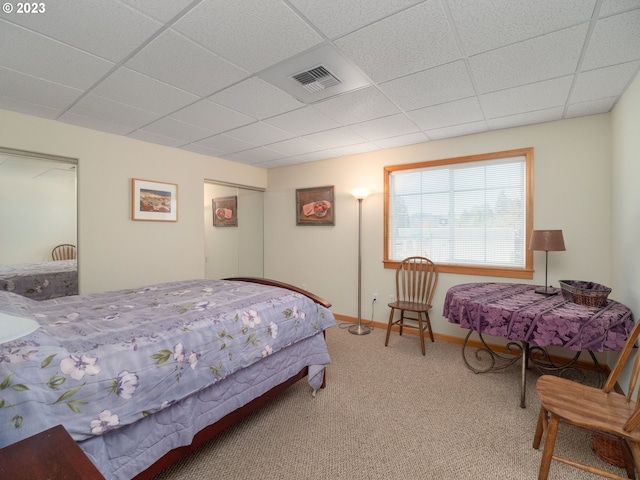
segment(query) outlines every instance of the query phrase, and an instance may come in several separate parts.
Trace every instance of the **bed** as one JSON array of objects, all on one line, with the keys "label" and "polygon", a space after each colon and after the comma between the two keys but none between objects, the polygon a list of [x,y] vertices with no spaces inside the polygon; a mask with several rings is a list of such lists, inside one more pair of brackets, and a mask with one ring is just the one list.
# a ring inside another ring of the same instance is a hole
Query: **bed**
[{"label": "bed", "polygon": [[244,278],[216,280],[195,280],[160,284],[134,289],[37,301],[8,292],[0,292],[0,328],[25,326],[12,339],[0,344],[0,448],[61,423],[107,479],[149,478],[295,382],[307,375],[312,394],[324,384],[324,368],[330,362],[323,331],[336,323],[326,301],[288,285],[263,279]]},{"label": "bed", "polygon": [[16,293],[37,300],[43,300],[78,294],[78,284],[77,259],[72,260],[50,261],[38,263],[31,263],[7,265],[0,266],[0,290]]}]

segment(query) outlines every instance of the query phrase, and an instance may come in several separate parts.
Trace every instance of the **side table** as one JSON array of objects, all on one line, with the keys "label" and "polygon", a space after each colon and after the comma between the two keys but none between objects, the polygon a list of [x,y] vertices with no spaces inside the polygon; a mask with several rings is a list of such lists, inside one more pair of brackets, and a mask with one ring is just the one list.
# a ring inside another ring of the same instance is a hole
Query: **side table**
[{"label": "side table", "polygon": [[61,424],[33,436],[0,449],[0,478],[6,479],[23,480],[104,480],[103,476],[88,458]]}]

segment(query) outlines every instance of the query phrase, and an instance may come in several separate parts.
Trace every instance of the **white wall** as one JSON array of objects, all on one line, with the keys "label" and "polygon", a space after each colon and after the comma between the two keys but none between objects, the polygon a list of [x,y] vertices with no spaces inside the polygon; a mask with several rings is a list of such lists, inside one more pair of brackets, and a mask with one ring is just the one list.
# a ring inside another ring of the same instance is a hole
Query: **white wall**
[{"label": "white wall", "polygon": [[[363,318],[386,322],[388,317],[388,296],[394,292],[393,270],[383,269],[383,166],[439,159],[534,146],[534,229],[563,229],[567,251],[549,253],[549,282],[557,287],[559,279],[584,279],[610,285],[611,150],[609,113],[439,141],[269,170],[265,206],[265,276],[308,288],[331,301],[335,313],[357,317],[357,202],[348,192],[354,187],[367,187],[376,191],[363,202]],[[336,226],[295,226],[295,188],[336,185]],[[455,284],[480,281],[511,281],[506,278],[491,278],[465,275],[441,274],[435,299],[432,320],[434,331],[450,335],[462,336],[466,331],[448,323],[441,315],[446,290]],[[544,254],[536,254],[534,258],[535,275],[533,283],[544,284]],[[372,316],[371,293],[379,293],[379,301]],[[619,292],[614,290],[611,297],[616,298]]]},{"label": "white wall", "polygon": [[[262,188],[266,188],[266,171],[262,169],[88,129],[46,119],[0,110],[0,146],[10,148],[69,157],[78,159],[78,253],[80,292],[85,293],[130,287],[165,281],[205,277],[203,220],[204,214],[203,196],[204,180],[210,179]],[[178,184],[178,222],[131,221],[131,177]]]},{"label": "white wall", "polygon": [[637,77],[612,112],[612,228],[612,251],[611,255],[613,268],[612,286],[619,299],[633,310],[636,321],[640,315],[640,149],[640,77]]}]

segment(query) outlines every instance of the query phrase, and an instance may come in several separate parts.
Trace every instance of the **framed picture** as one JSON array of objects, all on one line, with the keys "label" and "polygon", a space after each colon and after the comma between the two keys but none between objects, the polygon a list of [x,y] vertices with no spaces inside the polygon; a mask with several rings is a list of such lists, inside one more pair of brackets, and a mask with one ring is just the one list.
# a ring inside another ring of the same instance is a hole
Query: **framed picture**
[{"label": "framed picture", "polygon": [[168,221],[173,222],[177,221],[177,210],[178,206],[177,199],[177,184],[138,179],[132,178],[132,220],[157,221]]},{"label": "framed picture", "polygon": [[334,186],[319,187],[300,189],[296,189],[296,225],[335,225]]},{"label": "framed picture", "polygon": [[215,198],[212,200],[213,204],[213,223],[214,227],[238,226],[237,209],[237,196],[232,196],[228,197]]}]

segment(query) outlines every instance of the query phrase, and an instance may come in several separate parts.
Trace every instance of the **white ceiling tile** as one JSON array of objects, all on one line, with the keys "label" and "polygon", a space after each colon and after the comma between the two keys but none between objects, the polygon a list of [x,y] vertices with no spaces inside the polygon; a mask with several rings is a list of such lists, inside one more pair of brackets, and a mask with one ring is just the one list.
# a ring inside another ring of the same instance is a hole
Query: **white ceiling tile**
[{"label": "white ceiling tile", "polygon": [[300,161],[300,162],[305,163],[327,159],[337,157],[338,155],[334,150],[328,149],[320,151],[304,154],[297,155],[294,157]]},{"label": "white ceiling tile", "polygon": [[167,30],[127,62],[125,66],[169,84],[200,96],[207,96],[241,80],[249,75],[247,72],[219,57],[175,32]]},{"label": "white ceiling tile", "polygon": [[293,134],[263,122],[257,122],[226,132],[226,134],[237,139],[248,142],[255,142],[259,144],[269,144],[292,138]]},{"label": "white ceiling tile", "polygon": [[488,119],[529,112],[560,106],[565,104],[572,84],[573,76],[569,76],[560,78],[486,94],[479,97],[485,114]]},{"label": "white ceiling tile", "polygon": [[340,124],[326,117],[311,107],[307,107],[293,111],[265,120],[265,123],[269,124],[298,135],[303,135],[325,130],[336,128],[340,126]]},{"label": "white ceiling tile", "polygon": [[228,152],[224,152],[195,143],[190,144],[181,146],[180,149],[189,151],[205,155],[216,157],[220,157],[225,153],[230,153]]},{"label": "white ceiling tile", "polygon": [[365,138],[357,134],[347,127],[343,127],[335,129],[311,134],[304,136],[304,138],[325,148],[333,149],[367,142]]},{"label": "white ceiling tile", "polygon": [[305,105],[290,95],[271,85],[263,80],[256,77],[252,77],[211,96],[210,100],[260,120],[303,107]]},{"label": "white ceiling tile", "polygon": [[407,134],[415,133],[419,131],[418,127],[404,114],[397,114],[349,126],[351,130],[369,140],[378,140],[390,137],[396,137]]},{"label": "white ceiling tile", "polygon": [[252,123],[257,120],[207,100],[201,100],[171,114],[171,117],[196,126],[200,126],[215,133],[219,133]]},{"label": "white ceiling tile", "polygon": [[378,150],[381,148],[373,143],[369,142],[365,142],[360,144],[350,145],[342,147],[337,147],[333,149],[337,154],[338,156],[342,156],[358,154]]},{"label": "white ceiling tile", "polygon": [[614,97],[620,95],[634,76],[640,66],[640,62],[633,62],[580,73],[577,77],[575,83],[570,99],[570,103],[577,103],[584,102],[606,97]]},{"label": "white ceiling tile", "polygon": [[377,145],[383,149],[415,144],[429,141],[429,138],[421,132],[384,139],[374,141]]},{"label": "white ceiling tile", "polygon": [[599,13],[600,17],[603,17],[637,8],[640,8],[640,0],[603,0],[601,8]]},{"label": "white ceiling tile", "polygon": [[37,33],[31,32],[21,27],[0,20],[0,66],[47,80],[76,88],[86,89],[94,84],[113,67],[113,63],[47,38]]},{"label": "white ceiling tile", "polygon": [[322,42],[323,38],[318,34],[280,0],[263,0],[259,2],[239,1],[209,0],[201,3],[189,13],[175,24],[175,28],[217,54],[254,73],[296,54],[304,51]]},{"label": "white ceiling tile", "polygon": [[596,0],[574,0],[570,1],[544,0],[487,0],[483,1],[453,0],[446,0],[458,32],[465,54],[471,55],[490,50],[584,22],[589,22],[595,6]]},{"label": "white ceiling tile", "polygon": [[335,44],[376,82],[382,82],[456,60],[461,55],[443,9],[439,1],[427,1],[336,40]]},{"label": "white ceiling tile", "polygon": [[591,36],[582,66],[583,71],[640,59],[640,8],[632,11],[599,20],[595,27]]},{"label": "white ceiling tile", "polygon": [[355,30],[422,1],[423,0],[397,0],[393,1],[385,0],[331,0],[331,7],[327,9],[327,3],[314,0],[289,0],[304,16],[310,20],[329,38],[335,38]]},{"label": "white ceiling tile", "polygon": [[478,100],[474,97],[424,108],[408,112],[407,115],[415,121],[422,130],[431,130],[449,126],[474,122],[483,120],[483,115]]},{"label": "white ceiling tile", "polygon": [[170,20],[190,4],[191,4],[193,0],[166,0],[162,1],[154,0],[119,0],[122,2],[127,4],[151,17],[155,18],[163,22],[166,22]]},{"label": "white ceiling tile", "polygon": [[212,132],[202,128],[176,120],[170,117],[164,117],[140,129],[141,131],[159,135],[180,140],[182,144],[194,142],[203,139],[212,135]]},{"label": "white ceiling tile", "polygon": [[229,136],[224,134],[220,134],[194,143],[195,145],[199,145],[216,150],[224,154],[233,153],[254,148],[259,145],[256,143],[246,142]]},{"label": "white ceiling tile", "polygon": [[373,119],[397,113],[399,113],[399,109],[390,101],[375,87],[368,87],[347,93],[313,104],[313,108],[319,111],[329,118],[343,125],[348,125]]},{"label": "white ceiling tile", "polygon": [[581,116],[591,115],[609,112],[613,108],[618,97],[610,97],[608,98],[604,98],[568,105],[566,109],[565,118],[571,118]]},{"label": "white ceiling tile", "polygon": [[295,156],[297,155],[315,152],[324,148],[304,138],[297,137],[291,139],[275,143],[269,144],[268,147],[270,149],[288,156]]},{"label": "white ceiling tile", "polygon": [[161,28],[162,24],[118,2],[112,1],[94,1],[56,0],[48,4],[44,3],[46,10],[43,14],[16,15],[10,16],[11,21],[78,48],[107,59],[117,62],[121,61],[142,43]]},{"label": "white ceiling tile", "polygon": [[43,118],[51,119],[55,119],[63,112],[61,110],[21,100],[15,97],[4,96],[0,95],[0,108]]},{"label": "white ceiling tile", "polygon": [[563,111],[563,107],[559,106],[530,112],[511,115],[491,119],[487,120],[487,123],[492,130],[504,129],[558,120],[562,118]]},{"label": "white ceiling tile", "polygon": [[486,93],[557,77],[574,73],[576,69],[588,29],[588,24],[584,24],[570,28],[477,55],[468,60],[478,93]]},{"label": "white ceiling tile", "polygon": [[284,157],[279,152],[275,152],[264,147],[260,147],[224,156],[224,158],[245,163],[252,164],[264,162]]},{"label": "white ceiling tile", "polygon": [[125,135],[133,130],[131,128],[123,124],[114,123],[97,118],[77,114],[70,111],[67,111],[58,118],[60,121],[82,127],[94,130],[98,130],[118,135]]},{"label": "white ceiling tile", "polygon": [[121,67],[114,72],[94,89],[93,93],[113,100],[120,103],[129,104],[140,109],[147,110],[161,114],[168,114],[197,100],[197,96],[141,74],[127,68]]},{"label": "white ceiling tile", "polygon": [[472,96],[475,92],[466,67],[463,61],[457,61],[386,82],[380,85],[380,89],[404,110],[411,110]]},{"label": "white ceiling tile", "polygon": [[140,130],[137,130],[127,135],[129,137],[148,142],[173,147],[178,147],[182,146],[186,142],[173,138],[167,137],[157,134]]},{"label": "white ceiling tile", "polygon": [[3,96],[15,98],[17,100],[47,107],[53,108],[59,111],[67,108],[82,94],[82,90],[80,90],[52,82],[4,68],[0,67],[0,90]]},{"label": "white ceiling tile", "polygon": [[436,129],[426,131],[426,133],[431,140],[437,140],[468,135],[486,132],[489,130],[487,123],[484,121],[473,122],[465,124],[457,125]]},{"label": "white ceiling tile", "polygon": [[[94,118],[98,121],[121,126],[126,133],[146,125],[158,118],[158,114],[113,101],[93,94],[89,94],[82,98],[68,110],[69,112],[87,118]],[[109,131],[113,132],[113,127]]]}]

